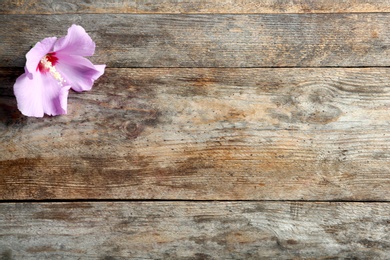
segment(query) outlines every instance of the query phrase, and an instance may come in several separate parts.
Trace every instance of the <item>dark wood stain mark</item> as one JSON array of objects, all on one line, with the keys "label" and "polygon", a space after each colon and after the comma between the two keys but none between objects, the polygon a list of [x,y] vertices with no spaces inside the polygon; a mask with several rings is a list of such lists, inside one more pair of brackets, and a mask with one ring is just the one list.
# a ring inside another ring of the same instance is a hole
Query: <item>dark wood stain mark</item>
[{"label": "dark wood stain mark", "polygon": [[291,239],[289,239],[285,242],[289,245],[297,245],[299,242],[295,240]]},{"label": "dark wood stain mark", "polygon": [[1,251],[0,260],[12,260],[14,259],[12,255],[13,255],[12,252],[12,250],[8,249],[6,251],[5,249],[2,253]]},{"label": "dark wood stain mark", "polygon": [[67,212],[64,210],[60,211],[46,211],[38,212],[34,214],[34,218],[38,219],[47,220],[65,221],[65,222],[74,220],[72,213]]},{"label": "dark wood stain mark", "polygon": [[211,87],[209,86],[217,82],[215,79],[206,77],[201,77],[197,78],[187,78],[182,80],[185,81],[190,82],[193,86],[198,87]]},{"label": "dark wood stain mark", "polygon": [[29,253],[35,254],[40,253],[45,253],[56,252],[59,250],[51,246],[37,246],[35,247],[31,247],[26,250]]},{"label": "dark wood stain mark", "polygon": [[209,87],[210,88],[217,83],[218,83],[218,80],[214,78],[209,77],[205,77],[199,76],[201,77],[196,77],[180,78],[179,80],[184,82],[185,83],[189,83],[192,87],[185,89],[189,92],[183,93],[184,95],[182,96],[206,96],[208,92]]}]

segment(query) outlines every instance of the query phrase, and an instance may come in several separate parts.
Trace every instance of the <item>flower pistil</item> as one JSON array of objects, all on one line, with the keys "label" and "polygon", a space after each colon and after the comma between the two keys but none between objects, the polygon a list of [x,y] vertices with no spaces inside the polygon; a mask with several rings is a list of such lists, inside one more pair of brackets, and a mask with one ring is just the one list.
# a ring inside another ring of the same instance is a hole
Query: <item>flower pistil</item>
[{"label": "flower pistil", "polygon": [[50,53],[46,55],[40,60],[40,61],[36,69],[43,73],[48,72],[57,80],[60,86],[63,86],[63,82],[64,84],[66,81],[57,70],[56,71],[55,64],[56,64],[58,59],[54,54],[55,53]]}]

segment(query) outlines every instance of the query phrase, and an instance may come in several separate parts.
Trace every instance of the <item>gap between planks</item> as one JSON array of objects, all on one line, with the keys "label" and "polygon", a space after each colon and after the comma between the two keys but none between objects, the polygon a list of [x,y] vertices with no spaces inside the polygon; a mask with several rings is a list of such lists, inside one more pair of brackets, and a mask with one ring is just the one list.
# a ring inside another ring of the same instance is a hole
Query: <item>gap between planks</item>
[{"label": "gap between planks", "polygon": [[0,204],[9,204],[13,203],[16,204],[31,203],[40,204],[63,203],[176,203],[174,202],[181,203],[233,203],[237,202],[246,203],[303,203],[301,204],[308,203],[347,203],[345,204],[361,203],[390,204],[390,201],[380,200],[319,200],[254,200],[249,199],[247,200],[209,200],[171,199],[68,199],[70,200],[64,199],[47,199],[41,200],[0,200]]}]

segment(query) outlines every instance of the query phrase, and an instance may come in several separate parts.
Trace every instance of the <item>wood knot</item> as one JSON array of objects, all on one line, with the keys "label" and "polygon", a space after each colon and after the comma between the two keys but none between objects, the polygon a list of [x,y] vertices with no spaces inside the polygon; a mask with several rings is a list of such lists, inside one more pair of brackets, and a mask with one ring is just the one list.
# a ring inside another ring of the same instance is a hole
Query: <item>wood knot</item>
[{"label": "wood knot", "polygon": [[337,107],[334,101],[335,93],[331,87],[320,84],[307,84],[294,89],[289,93],[274,99],[273,102],[277,105],[277,109],[271,109],[271,116],[285,122],[292,123],[300,122],[304,123],[327,124],[338,120],[338,118],[342,115],[342,111]]},{"label": "wood knot", "polygon": [[143,127],[141,124],[129,121],[126,121],[122,126],[122,132],[126,134],[127,137],[132,138],[134,139],[138,137],[138,135],[142,132],[143,128]]}]

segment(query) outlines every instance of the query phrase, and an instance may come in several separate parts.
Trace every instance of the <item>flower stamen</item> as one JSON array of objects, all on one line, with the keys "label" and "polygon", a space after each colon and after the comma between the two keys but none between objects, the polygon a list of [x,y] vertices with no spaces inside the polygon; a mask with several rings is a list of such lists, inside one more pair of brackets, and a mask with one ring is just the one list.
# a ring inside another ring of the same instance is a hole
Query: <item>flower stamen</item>
[{"label": "flower stamen", "polygon": [[41,59],[37,69],[38,69],[42,72],[48,72],[58,81],[61,86],[63,85],[63,82],[67,82],[66,81],[56,69],[53,63],[57,61],[57,59],[56,57],[49,54],[47,55],[46,55]]}]

